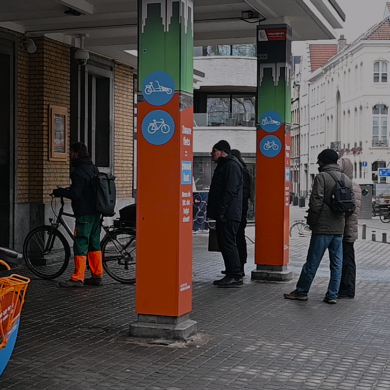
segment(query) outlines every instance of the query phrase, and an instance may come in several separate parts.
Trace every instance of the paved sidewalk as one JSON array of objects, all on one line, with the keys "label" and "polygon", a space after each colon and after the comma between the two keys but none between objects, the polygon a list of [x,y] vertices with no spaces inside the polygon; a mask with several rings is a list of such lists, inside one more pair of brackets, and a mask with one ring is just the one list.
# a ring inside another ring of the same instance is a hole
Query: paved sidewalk
[{"label": "paved sidewalk", "polygon": [[[56,288],[56,282],[33,279],[28,291],[17,344],[11,361],[0,380],[0,389],[100,390],[135,389],[167,390],[235,389],[390,389],[390,288],[389,245],[360,241],[356,244],[358,268],[357,297],[353,300],[340,300],[337,305],[328,305],[322,302],[328,280],[328,260],[324,260],[312,288],[308,303],[284,300],[281,294],[293,290],[296,279],[285,284],[251,282],[249,276],[241,289],[218,289],[210,283],[221,274],[222,262],[219,254],[206,252],[207,234],[195,234],[194,239],[194,308],[190,318],[198,321],[199,341],[187,346],[178,342],[170,346],[143,344],[127,337],[129,323],[135,320],[134,307],[134,287],[121,285],[105,277],[105,286],[71,290]],[[298,274],[306,256],[308,238],[298,238],[291,242],[291,270]],[[253,262],[253,245],[249,245],[250,258]],[[248,265],[246,271],[248,275],[254,266]],[[28,274],[23,268],[19,273]],[[253,228],[247,232],[253,234]]]}]

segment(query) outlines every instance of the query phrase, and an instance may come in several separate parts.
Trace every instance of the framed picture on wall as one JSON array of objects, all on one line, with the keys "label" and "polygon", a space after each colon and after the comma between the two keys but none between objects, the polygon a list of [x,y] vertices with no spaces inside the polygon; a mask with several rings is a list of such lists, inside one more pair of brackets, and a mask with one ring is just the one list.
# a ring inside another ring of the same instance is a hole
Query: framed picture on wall
[{"label": "framed picture on wall", "polygon": [[49,107],[49,161],[66,161],[68,152],[68,140],[67,119],[68,111],[66,107],[53,106],[51,104]]}]

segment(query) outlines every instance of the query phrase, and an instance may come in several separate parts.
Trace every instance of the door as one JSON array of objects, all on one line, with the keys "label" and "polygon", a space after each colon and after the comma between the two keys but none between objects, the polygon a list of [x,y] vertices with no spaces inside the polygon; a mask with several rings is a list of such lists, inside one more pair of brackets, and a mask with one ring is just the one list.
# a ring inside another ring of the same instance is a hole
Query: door
[{"label": "door", "polygon": [[1,182],[0,189],[0,246],[8,247],[13,245],[12,222],[11,218],[13,202],[13,164],[10,163],[13,156],[13,136],[14,132],[13,109],[13,79],[14,75],[13,68],[13,43],[5,40],[0,39],[0,116],[1,120],[0,125],[0,178]]}]

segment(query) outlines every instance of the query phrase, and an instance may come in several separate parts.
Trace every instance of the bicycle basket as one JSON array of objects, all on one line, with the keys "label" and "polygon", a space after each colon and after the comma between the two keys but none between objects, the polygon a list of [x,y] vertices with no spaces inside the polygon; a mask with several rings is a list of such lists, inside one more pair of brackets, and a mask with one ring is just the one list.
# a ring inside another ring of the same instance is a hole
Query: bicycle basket
[{"label": "bicycle basket", "polygon": [[135,226],[136,220],[136,204],[131,204],[119,210],[120,218],[121,221],[129,221],[134,223],[134,227]]}]

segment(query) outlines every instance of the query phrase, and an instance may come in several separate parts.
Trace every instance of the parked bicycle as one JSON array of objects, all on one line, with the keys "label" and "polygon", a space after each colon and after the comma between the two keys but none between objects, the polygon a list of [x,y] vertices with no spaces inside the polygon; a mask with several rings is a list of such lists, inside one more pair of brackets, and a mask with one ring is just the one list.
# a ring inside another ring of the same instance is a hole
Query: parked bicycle
[{"label": "parked bicycle", "polygon": [[296,220],[290,227],[289,231],[290,237],[310,237],[311,235],[311,231],[309,225],[303,220]]},{"label": "parked bicycle", "polygon": [[[68,266],[70,257],[72,256],[72,250],[64,235],[60,230],[61,227],[65,231],[72,241],[74,241],[74,236],[70,228],[63,218],[64,216],[75,218],[74,215],[64,212],[64,201],[62,197],[60,198],[61,207],[57,215],[53,206],[54,198],[52,195],[51,207],[55,218],[49,218],[50,225],[43,225],[32,230],[27,236],[24,242],[23,249],[23,255],[27,266],[37,276],[44,279],[53,279],[58,277],[64,273]],[[103,224],[103,217],[101,217],[101,225],[105,233],[104,237],[101,241],[101,247],[103,258],[103,266],[108,275],[118,282],[125,283],[135,283],[136,261],[136,235],[135,224],[118,220],[114,220],[114,226],[108,226]]]}]

